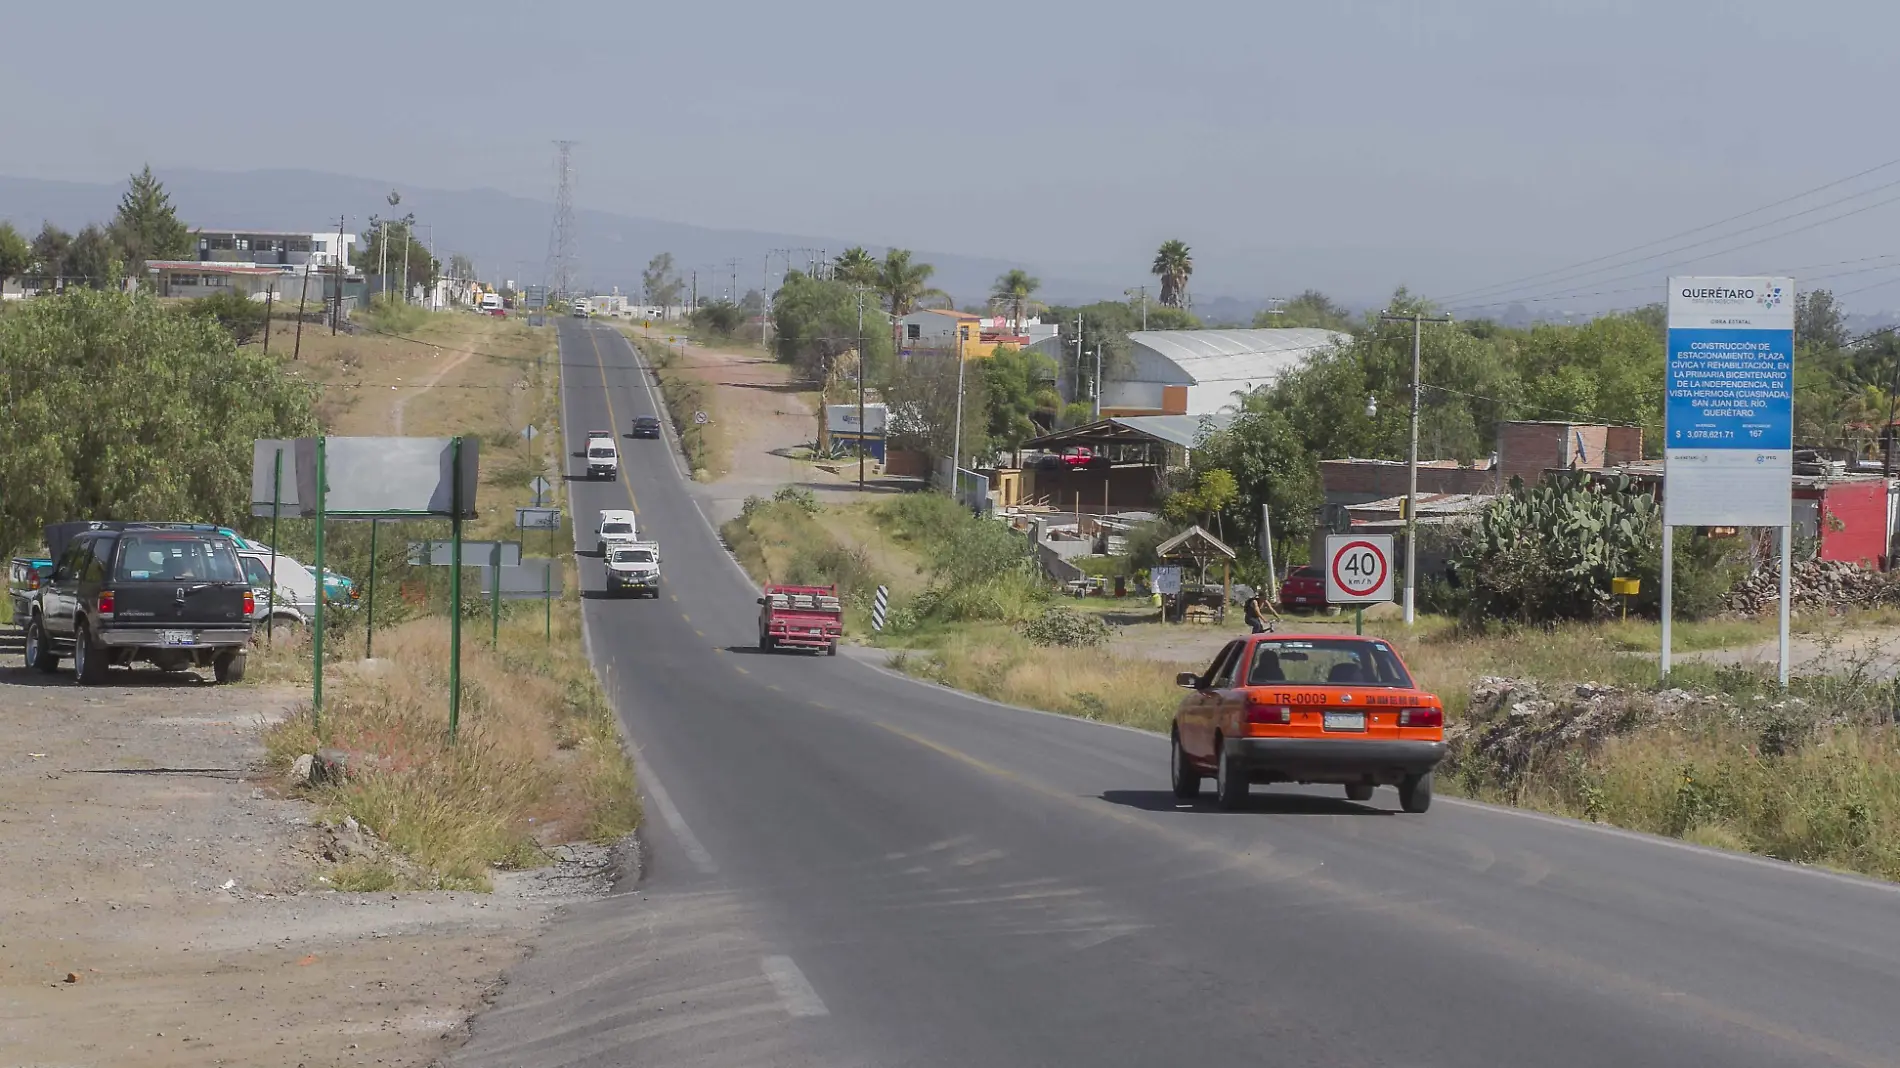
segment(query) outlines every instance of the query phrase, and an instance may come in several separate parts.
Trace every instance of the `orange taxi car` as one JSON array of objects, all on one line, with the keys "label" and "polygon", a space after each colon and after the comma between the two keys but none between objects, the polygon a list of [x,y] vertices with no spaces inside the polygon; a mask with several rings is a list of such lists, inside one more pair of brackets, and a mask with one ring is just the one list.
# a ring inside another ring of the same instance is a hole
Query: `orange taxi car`
[{"label": "orange taxi car", "polygon": [[1177,799],[1197,798],[1205,776],[1215,778],[1217,805],[1224,810],[1240,806],[1252,783],[1326,783],[1343,785],[1347,799],[1367,802],[1378,785],[1397,785],[1403,811],[1420,814],[1431,806],[1434,769],[1445,755],[1443,706],[1436,696],[1418,689],[1396,651],[1385,640],[1359,636],[1263,634],[1229,642],[1203,674],[1181,673],[1175,681],[1192,692],[1178,706],[1171,734],[1172,785]]}]

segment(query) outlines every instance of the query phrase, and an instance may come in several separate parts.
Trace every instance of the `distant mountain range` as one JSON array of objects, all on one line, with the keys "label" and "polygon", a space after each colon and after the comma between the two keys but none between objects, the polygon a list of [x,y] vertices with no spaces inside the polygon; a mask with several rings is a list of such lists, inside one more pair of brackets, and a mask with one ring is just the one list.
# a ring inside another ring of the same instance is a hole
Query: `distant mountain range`
[{"label": "distant mountain range", "polygon": [[[453,251],[470,256],[483,278],[529,283],[542,281],[553,212],[552,204],[485,189],[458,191],[413,187],[401,188],[402,204],[391,210],[385,199],[393,185],[383,181],[301,170],[228,172],[176,169],[159,173],[181,217],[194,228],[247,228],[317,232],[336,229],[339,214],[347,215],[346,231],[361,234],[367,230],[369,215],[416,214],[419,239],[429,242],[432,228],[436,254],[445,264]],[[577,208],[580,279],[597,293],[617,285],[623,292],[638,292],[642,272],[653,255],[670,251],[683,276],[699,268],[699,293],[721,295],[732,287],[734,259],[740,294],[760,286],[769,249],[822,249],[833,256],[853,242],[835,237],[716,229]],[[31,237],[46,220],[68,230],[111,219],[124,186],[0,176],[0,216]],[[1042,297],[1056,304],[1121,298],[1121,289],[1088,278],[1052,277],[1031,264],[918,250],[915,257],[936,267],[933,281],[963,305],[983,301],[999,273],[1020,266],[1042,275]],[[774,255],[773,272],[782,271],[785,261]],[[793,256],[793,266],[803,268],[806,254]]]}]

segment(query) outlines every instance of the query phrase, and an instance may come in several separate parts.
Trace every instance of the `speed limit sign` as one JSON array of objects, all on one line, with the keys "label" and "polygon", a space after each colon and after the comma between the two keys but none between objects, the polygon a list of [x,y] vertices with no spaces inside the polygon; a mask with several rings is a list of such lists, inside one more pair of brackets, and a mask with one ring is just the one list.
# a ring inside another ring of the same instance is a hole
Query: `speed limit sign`
[{"label": "speed limit sign", "polygon": [[1330,605],[1355,605],[1391,601],[1393,597],[1393,535],[1327,535],[1324,577],[1326,600]]}]

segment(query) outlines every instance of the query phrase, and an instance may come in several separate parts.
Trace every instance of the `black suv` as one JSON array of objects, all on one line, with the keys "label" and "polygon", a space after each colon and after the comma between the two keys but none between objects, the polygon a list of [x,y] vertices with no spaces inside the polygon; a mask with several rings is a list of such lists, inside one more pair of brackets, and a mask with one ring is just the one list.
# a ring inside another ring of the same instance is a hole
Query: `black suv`
[{"label": "black suv", "polygon": [[147,661],[166,671],[211,667],[220,683],[241,681],[252,636],[253,593],[230,541],[214,532],[176,524],[88,523],[76,532],[49,530],[49,548],[55,555],[56,565],[28,606],[25,655],[28,665],[51,674],[64,654],[73,657],[76,681],[83,686],[103,682],[108,665]]},{"label": "black suv", "polygon": [[635,438],[652,438],[656,439],[661,437],[661,424],[659,419],[654,416],[647,415],[634,417],[631,424],[631,436]]}]

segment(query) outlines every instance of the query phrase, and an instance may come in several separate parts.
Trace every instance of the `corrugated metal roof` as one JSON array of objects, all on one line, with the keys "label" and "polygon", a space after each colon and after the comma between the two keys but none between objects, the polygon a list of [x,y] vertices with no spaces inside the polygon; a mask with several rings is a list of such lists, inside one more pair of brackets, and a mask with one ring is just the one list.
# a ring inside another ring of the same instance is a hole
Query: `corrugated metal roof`
[{"label": "corrugated metal roof", "polygon": [[1177,365],[1198,384],[1217,382],[1248,382],[1259,386],[1302,364],[1311,354],[1350,340],[1350,334],[1315,328],[1274,329],[1139,331],[1129,333],[1129,341],[1146,348]]},{"label": "corrugated metal roof", "polygon": [[1169,415],[1114,417],[1109,421],[1133,431],[1185,448],[1195,447],[1203,435],[1203,425],[1209,432],[1224,429],[1233,422],[1233,414],[1217,414],[1204,417],[1189,415]]},{"label": "corrugated metal roof", "polygon": [[265,275],[286,273],[281,266],[205,261],[161,260],[148,260],[145,267],[149,271],[172,271],[219,274]]}]

